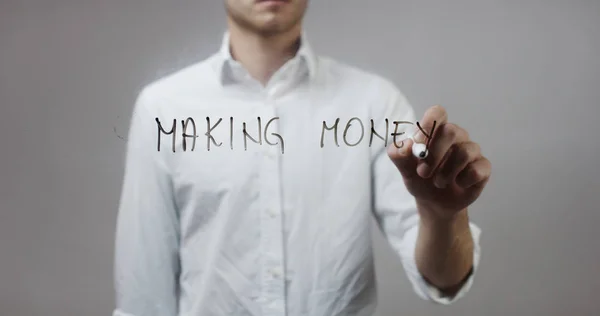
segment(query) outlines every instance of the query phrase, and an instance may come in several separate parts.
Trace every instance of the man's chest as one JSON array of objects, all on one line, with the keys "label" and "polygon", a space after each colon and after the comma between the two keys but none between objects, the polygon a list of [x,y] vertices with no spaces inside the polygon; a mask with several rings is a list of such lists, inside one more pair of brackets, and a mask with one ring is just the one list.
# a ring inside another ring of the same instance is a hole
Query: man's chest
[{"label": "man's chest", "polygon": [[316,217],[311,212],[318,212],[318,218],[339,216],[338,209],[352,210],[367,205],[370,189],[372,146],[383,146],[383,141],[372,137],[371,118],[368,107],[348,106],[341,112],[343,100],[330,99],[321,104],[308,97],[270,101],[261,99],[247,100],[243,102],[227,102],[226,106],[182,106],[159,117],[160,127],[157,134],[161,150],[167,158],[175,201],[183,216],[200,216],[204,222],[221,217],[236,217],[242,211],[267,209],[273,212],[285,212],[290,209],[297,210],[294,216]]}]

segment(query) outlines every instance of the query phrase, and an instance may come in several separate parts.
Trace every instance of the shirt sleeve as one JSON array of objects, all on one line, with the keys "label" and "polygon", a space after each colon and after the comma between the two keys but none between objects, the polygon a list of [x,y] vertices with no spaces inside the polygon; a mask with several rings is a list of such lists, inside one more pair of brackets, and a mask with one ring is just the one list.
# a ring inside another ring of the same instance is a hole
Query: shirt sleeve
[{"label": "shirt sleeve", "polygon": [[127,142],[124,176],[122,186],[116,226],[114,272],[116,307],[113,312],[113,316],[177,316],[177,300],[179,261],[178,251],[179,247],[178,219],[167,169],[159,151],[157,142],[158,128],[150,107],[150,99],[144,90],[137,99],[132,116]]},{"label": "shirt sleeve", "polygon": [[[375,219],[384,236],[391,246],[399,255],[406,274],[416,294],[422,299],[445,305],[453,303],[465,295],[470,289],[480,261],[480,239],[481,231],[474,223],[470,223],[471,232],[474,240],[474,265],[470,275],[457,294],[452,297],[445,296],[436,288],[427,282],[420,273],[417,268],[415,257],[415,251],[419,226],[419,216],[414,198],[407,190],[401,175],[388,156],[385,148],[382,146],[373,152],[373,193],[374,197],[373,210]],[[394,132],[392,121],[403,121],[416,122],[414,111],[400,91],[393,87],[387,101],[387,106],[384,112],[390,123],[390,133]],[[396,142],[400,145],[400,140],[406,137],[400,136]],[[386,130],[383,124],[378,130]],[[403,125],[413,129],[412,125]],[[384,122],[384,118],[378,121]],[[389,144],[394,140],[390,139]],[[402,132],[399,127],[398,132]]]}]

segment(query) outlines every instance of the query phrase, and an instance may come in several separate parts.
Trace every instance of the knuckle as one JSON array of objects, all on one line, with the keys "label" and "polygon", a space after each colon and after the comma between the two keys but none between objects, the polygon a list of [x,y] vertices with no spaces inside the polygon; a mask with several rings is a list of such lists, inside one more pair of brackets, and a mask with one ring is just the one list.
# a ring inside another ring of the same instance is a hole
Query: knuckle
[{"label": "knuckle", "polygon": [[480,145],[476,143],[470,143],[468,147],[467,145],[468,158],[473,158],[479,155],[481,151]]},{"label": "knuckle", "polygon": [[470,135],[468,131],[464,129],[461,128],[462,132],[464,136],[463,136],[466,140],[470,139]]},{"label": "knuckle", "polygon": [[446,110],[440,105],[435,105],[431,107],[426,111],[428,117],[429,116],[435,118],[433,119],[439,121],[444,119],[446,116]]},{"label": "knuckle", "polygon": [[471,175],[473,178],[474,179],[478,181],[484,179],[485,175],[482,169],[480,168],[471,168]]},{"label": "knuckle", "polygon": [[452,139],[453,140],[457,138],[459,131],[458,127],[454,124],[450,123],[444,125],[444,134],[446,134],[448,138]]},{"label": "knuckle", "polygon": [[432,111],[433,111],[440,114],[445,113],[445,108],[442,106],[438,104],[435,105],[431,107]]},{"label": "knuckle", "polygon": [[457,151],[457,158],[458,162],[461,162],[468,161],[472,154],[472,152],[469,148],[468,146],[461,146]]}]

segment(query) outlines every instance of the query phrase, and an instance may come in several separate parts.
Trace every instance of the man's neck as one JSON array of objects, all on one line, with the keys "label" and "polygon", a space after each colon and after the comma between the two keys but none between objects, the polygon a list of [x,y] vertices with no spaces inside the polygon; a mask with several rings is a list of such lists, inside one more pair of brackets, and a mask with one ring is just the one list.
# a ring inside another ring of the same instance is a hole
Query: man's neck
[{"label": "man's neck", "polygon": [[299,41],[301,34],[301,27],[299,26],[288,32],[267,37],[240,28],[230,24],[229,28],[230,40],[230,49],[232,57],[242,65],[249,73],[249,74],[263,85],[267,84],[272,75],[290,59],[294,57],[299,48]]}]

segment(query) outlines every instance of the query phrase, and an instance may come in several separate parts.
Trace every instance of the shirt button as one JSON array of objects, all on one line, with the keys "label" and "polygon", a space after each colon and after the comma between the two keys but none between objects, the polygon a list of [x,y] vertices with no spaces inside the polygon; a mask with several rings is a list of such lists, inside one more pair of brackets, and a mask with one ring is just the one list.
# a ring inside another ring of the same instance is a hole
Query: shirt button
[{"label": "shirt button", "polygon": [[264,297],[260,296],[256,296],[252,297],[252,299],[254,302],[261,303],[263,303],[267,300]]},{"label": "shirt button", "polygon": [[272,160],[275,159],[276,156],[275,155],[272,151],[266,151],[265,153],[268,158]]},{"label": "shirt button", "polygon": [[281,276],[282,274],[281,269],[277,268],[273,268],[271,271],[272,276],[276,278],[282,277]]},{"label": "shirt button", "polygon": [[274,218],[278,215],[278,212],[274,209],[269,209],[268,212],[271,217]]}]

